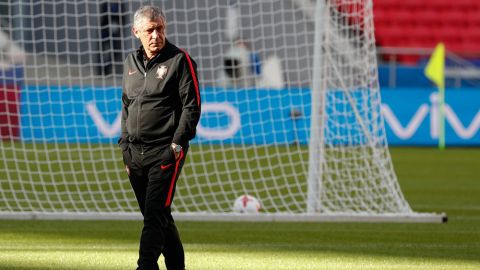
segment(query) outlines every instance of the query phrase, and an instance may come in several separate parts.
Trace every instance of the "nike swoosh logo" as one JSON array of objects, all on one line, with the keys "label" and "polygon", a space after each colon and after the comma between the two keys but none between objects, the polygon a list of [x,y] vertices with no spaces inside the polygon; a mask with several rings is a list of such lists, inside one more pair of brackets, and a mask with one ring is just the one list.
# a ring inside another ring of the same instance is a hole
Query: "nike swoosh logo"
[{"label": "nike swoosh logo", "polygon": [[172,164],[168,164],[166,165],[162,165],[160,166],[162,170],[164,170],[170,167]]},{"label": "nike swoosh logo", "polygon": [[138,70],[131,71],[130,69],[128,72],[128,75],[132,75],[138,72],[136,71]]}]

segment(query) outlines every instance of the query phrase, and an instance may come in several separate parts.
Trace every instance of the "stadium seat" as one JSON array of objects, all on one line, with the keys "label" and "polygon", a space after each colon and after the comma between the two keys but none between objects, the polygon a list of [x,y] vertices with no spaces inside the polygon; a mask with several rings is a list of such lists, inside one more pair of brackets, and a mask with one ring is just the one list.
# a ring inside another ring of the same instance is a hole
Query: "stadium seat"
[{"label": "stadium seat", "polygon": [[454,2],[455,1],[447,0],[424,0],[420,2],[423,2],[424,4],[424,9],[431,9],[440,11],[441,10],[452,10],[453,6],[455,5]]},{"label": "stadium seat", "polygon": [[388,14],[393,18],[395,19],[395,23],[399,24],[404,26],[409,24],[413,24],[415,23],[415,19],[414,14],[411,10],[398,10],[393,13]]},{"label": "stadium seat", "polygon": [[477,0],[455,0],[455,1],[439,0],[445,2],[450,2],[450,8],[453,10],[465,11],[469,9],[475,9],[479,7],[479,4]]},{"label": "stadium seat", "polygon": [[439,11],[431,9],[432,10],[429,9],[425,10],[419,10],[411,15],[414,15],[410,18],[414,21],[419,25],[425,27],[430,27],[434,25],[441,25],[444,18],[441,18],[441,15]]},{"label": "stadium seat", "polygon": [[381,41],[379,42],[383,42],[388,45],[386,46],[397,44],[404,44],[406,39],[405,34],[405,30],[401,26],[395,25],[393,25],[387,28],[379,28],[377,29],[377,33],[382,33],[377,35],[377,40]]},{"label": "stadium seat", "polygon": [[470,27],[479,28],[480,26],[480,6],[479,8],[470,10],[465,13],[464,16],[469,26]]},{"label": "stadium seat", "polygon": [[390,8],[394,9],[394,8],[398,7],[398,1],[396,0],[375,0],[373,4],[374,4],[374,8],[378,7],[378,8],[382,9],[386,9]]},{"label": "stadium seat", "polygon": [[467,13],[463,11],[457,10],[445,10],[440,13],[440,14],[443,19],[441,23],[447,27],[453,26],[460,27],[465,27],[468,23],[468,16],[466,16]]},{"label": "stadium seat", "polygon": [[480,28],[477,27],[473,28],[474,27],[465,29],[464,35],[462,41],[461,40],[461,45],[463,48],[464,52],[474,57],[479,58],[480,56]]},{"label": "stadium seat", "polygon": [[[425,3],[424,1],[414,0],[402,0],[402,3],[401,8],[405,8],[405,9],[410,11],[415,10],[420,10],[425,8]],[[396,4],[398,7],[398,0]]]},{"label": "stadium seat", "polygon": [[379,9],[375,11],[373,15],[374,15],[374,21],[375,25],[381,27],[381,26],[390,25],[392,22],[390,15],[389,17],[390,13],[389,12],[383,9]]},{"label": "stadium seat", "polygon": [[[377,44],[381,46],[390,47],[399,47],[432,48],[439,42],[444,42],[448,49],[466,57],[480,57],[480,1],[476,0],[404,0],[400,1],[394,0],[374,0],[374,18]],[[418,57],[405,56],[400,58],[407,63],[413,63]]]}]

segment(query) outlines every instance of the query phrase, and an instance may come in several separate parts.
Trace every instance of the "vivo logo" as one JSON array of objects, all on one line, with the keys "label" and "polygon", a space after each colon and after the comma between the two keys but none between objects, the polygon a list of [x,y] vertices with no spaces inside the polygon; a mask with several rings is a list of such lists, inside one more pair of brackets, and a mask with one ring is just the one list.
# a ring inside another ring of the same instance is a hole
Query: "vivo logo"
[{"label": "vivo logo", "polygon": [[[439,135],[439,128],[438,124],[439,118],[439,113],[438,94],[433,92],[430,96],[430,104],[421,104],[409,122],[408,122],[404,128],[400,123],[398,119],[388,105],[382,103],[381,111],[386,123],[397,137],[405,140],[410,138],[415,134],[419,127],[427,117],[429,114],[430,134],[431,139],[437,139]],[[457,136],[463,139],[471,139],[477,133],[480,128],[480,109],[476,114],[468,126],[464,126],[455,112],[448,104],[445,104],[445,115],[446,125],[450,125],[455,132]]]},{"label": "vivo logo", "polygon": [[[411,117],[406,119],[398,117],[388,104],[381,104],[381,112],[385,120],[386,125],[398,139],[405,141],[410,139],[418,132],[419,128],[427,122],[429,131],[426,135],[433,140],[438,139],[439,134],[438,127],[439,112],[438,97],[437,93],[432,93],[429,98],[430,103],[421,103]],[[242,123],[239,109],[234,104],[227,102],[209,102],[202,105],[202,117],[216,117],[219,115],[226,116],[226,122],[219,126],[203,126],[201,121],[197,127],[197,136],[203,140],[220,140],[233,139],[243,143],[245,139],[238,134],[250,134],[255,124],[248,122]],[[470,123],[465,124],[465,117],[459,117],[449,104],[445,104],[445,112],[446,126],[451,128],[459,139],[466,140],[472,139],[478,132],[480,128],[480,110],[477,111]],[[98,132],[105,138],[115,138],[119,136],[121,128],[121,114],[120,112],[112,123],[107,122],[98,109],[95,103],[90,102],[85,104],[85,109],[92,120]],[[275,142],[276,138],[272,135],[265,137],[265,134],[253,134],[271,142]],[[254,119],[257,123],[260,116],[254,114],[250,117],[258,117]],[[281,129],[286,127],[280,126],[276,126]],[[282,117],[280,114],[273,117]],[[283,121],[292,121],[289,118]],[[274,119],[270,119],[272,123]]]},{"label": "vivo logo", "polygon": [[228,116],[229,122],[227,126],[223,128],[211,128],[203,127],[200,122],[197,127],[197,132],[198,136],[208,139],[216,140],[220,140],[232,138],[239,131],[241,127],[240,113],[237,108],[228,103],[224,102],[222,103],[206,103],[202,105],[202,114],[205,115],[208,113],[213,113],[224,114]]},{"label": "vivo logo", "polygon": [[85,104],[87,112],[93,121],[98,130],[104,137],[109,138],[118,137],[121,131],[121,112],[118,114],[113,124],[111,124],[107,123],[94,102],[89,102]]}]

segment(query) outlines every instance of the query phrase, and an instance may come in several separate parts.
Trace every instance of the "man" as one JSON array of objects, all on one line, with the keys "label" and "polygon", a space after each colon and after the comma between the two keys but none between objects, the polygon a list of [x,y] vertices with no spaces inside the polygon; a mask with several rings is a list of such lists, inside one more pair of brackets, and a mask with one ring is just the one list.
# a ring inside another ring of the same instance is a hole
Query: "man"
[{"label": "man", "polygon": [[126,170],[144,219],[144,224],[140,241],[138,269],[159,269],[157,262],[159,255],[164,254],[166,269],[185,269],[184,252],[177,229],[171,214],[171,207],[177,180],[185,160],[190,140],[195,136],[196,126],[200,117],[200,96],[195,63],[186,52],[169,43],[165,36],[166,19],[159,7],[143,6],[135,12],[132,32],[141,42],[140,48],[127,56],[124,65],[122,101],[122,131],[119,145],[122,150]]}]

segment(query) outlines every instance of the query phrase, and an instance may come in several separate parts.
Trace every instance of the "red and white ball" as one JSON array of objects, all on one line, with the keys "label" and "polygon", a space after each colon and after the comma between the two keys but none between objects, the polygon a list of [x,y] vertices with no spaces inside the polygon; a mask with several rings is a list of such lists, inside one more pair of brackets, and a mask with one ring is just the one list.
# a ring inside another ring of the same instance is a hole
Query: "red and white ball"
[{"label": "red and white ball", "polygon": [[259,200],[254,197],[250,195],[245,194],[237,198],[234,203],[232,208],[233,212],[238,213],[254,214],[259,212],[261,208],[261,206]]}]

